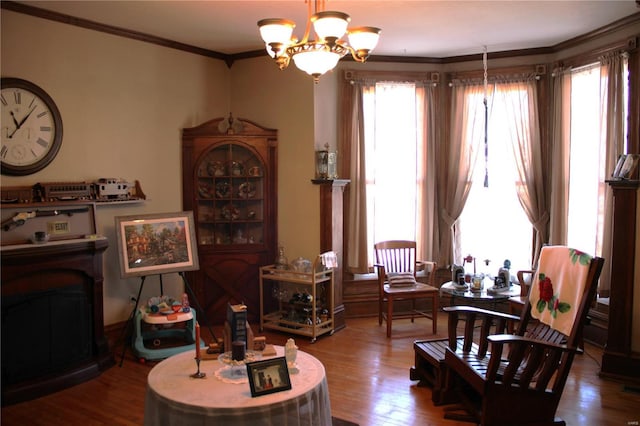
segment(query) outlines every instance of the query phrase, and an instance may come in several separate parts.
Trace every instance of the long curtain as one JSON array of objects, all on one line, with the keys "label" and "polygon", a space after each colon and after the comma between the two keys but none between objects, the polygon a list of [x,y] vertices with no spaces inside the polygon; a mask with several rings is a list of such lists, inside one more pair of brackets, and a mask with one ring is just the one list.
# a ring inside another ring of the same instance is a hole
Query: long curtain
[{"label": "long curtain", "polygon": [[[537,258],[541,247],[548,239],[549,212],[545,195],[548,190],[545,184],[541,146],[537,99],[537,81],[532,77],[524,81],[504,82],[499,84],[496,93],[505,103],[508,120],[503,124],[509,128],[512,149],[520,184],[516,187],[518,199],[534,229],[535,233],[533,265],[537,264]],[[509,96],[505,96],[508,92]]]},{"label": "long curtain", "polygon": [[[601,247],[601,256],[606,259],[611,259],[612,248],[613,206],[613,194],[611,188],[606,184],[605,179],[612,174],[616,164],[618,156],[624,152],[625,135],[624,80],[624,66],[625,57],[617,52],[601,58],[601,80],[604,84],[601,108],[601,114],[604,118],[602,121],[604,126],[603,135],[605,142],[605,167],[604,174],[599,181],[604,194],[604,213],[603,230],[597,234],[602,236]],[[611,263],[607,262],[600,279],[598,290],[600,297],[608,297],[610,290],[610,272]]]},{"label": "long curtain", "polygon": [[556,245],[563,245],[567,244],[568,220],[568,203],[569,162],[571,131],[571,111],[570,107],[571,93],[571,75],[561,69],[556,69],[553,74],[553,106],[552,129],[552,156],[553,160],[551,173],[552,177],[551,187],[549,244]]},{"label": "long curtain", "polygon": [[482,99],[484,94],[484,88],[482,84],[454,84],[451,90],[451,126],[448,140],[444,143],[439,152],[438,162],[439,166],[436,172],[438,194],[440,242],[439,253],[437,260],[439,265],[450,265],[456,258],[459,262],[461,258],[460,253],[454,253],[454,246],[459,248],[459,244],[454,244],[456,237],[455,223],[461,214],[471,188],[473,168],[481,148],[484,125],[484,114],[479,113],[479,109],[469,104],[474,100]]},{"label": "long curtain", "polygon": [[435,85],[421,85],[416,88],[417,104],[423,107],[418,109],[418,113],[424,114],[417,121],[423,125],[419,129],[419,139],[424,140],[424,144],[418,144],[419,155],[423,160],[418,162],[418,175],[424,177],[419,182],[418,192],[421,196],[422,201],[417,205],[417,219],[416,234],[422,237],[416,252],[419,259],[435,259],[439,249],[439,233],[437,217],[437,204],[435,187],[437,164],[436,159],[437,147],[440,142],[439,121],[438,95],[439,91]]},{"label": "long curtain", "polygon": [[364,92],[373,90],[373,84],[362,81],[344,81],[343,88],[343,107],[345,111],[341,128],[343,137],[342,144],[342,152],[347,152],[346,161],[348,168],[346,176],[351,180],[348,191],[349,195],[346,212],[346,260],[346,270],[353,273],[369,273],[368,258],[366,199],[366,189],[365,156],[363,96]]}]

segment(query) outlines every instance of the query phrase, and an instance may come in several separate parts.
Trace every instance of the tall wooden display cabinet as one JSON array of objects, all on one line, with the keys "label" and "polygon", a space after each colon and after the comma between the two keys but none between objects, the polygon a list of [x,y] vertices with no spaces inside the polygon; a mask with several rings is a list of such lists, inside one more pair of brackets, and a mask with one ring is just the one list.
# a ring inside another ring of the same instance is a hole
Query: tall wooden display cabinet
[{"label": "tall wooden display cabinet", "polygon": [[259,267],[274,263],[277,245],[277,130],[264,128],[249,120],[229,118],[217,118],[196,127],[183,129],[182,138],[183,209],[193,211],[197,237],[200,269],[186,274],[203,311],[198,318],[209,324],[222,324],[226,317],[227,304],[243,303],[247,305],[249,321],[257,324],[260,310],[259,299]]}]

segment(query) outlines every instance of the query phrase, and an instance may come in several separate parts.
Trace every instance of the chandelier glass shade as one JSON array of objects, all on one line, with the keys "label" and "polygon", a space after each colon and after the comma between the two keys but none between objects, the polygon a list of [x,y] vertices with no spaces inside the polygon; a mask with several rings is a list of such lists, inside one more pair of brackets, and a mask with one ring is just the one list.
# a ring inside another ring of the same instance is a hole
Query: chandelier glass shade
[{"label": "chandelier glass shade", "polygon": [[[309,7],[308,20],[303,38],[299,41],[292,35],[296,24],[288,19],[274,18],[262,19],[258,23],[261,36],[265,43],[267,52],[276,62],[281,70],[287,68],[292,58],[296,66],[313,77],[315,82],[325,73],[335,67],[341,58],[350,53],[355,61],[364,63],[377,44],[381,29],[374,27],[361,27],[349,29],[350,16],[341,12],[324,10],[324,0],[307,0]],[[310,39],[311,28],[313,28],[316,38]],[[315,13],[312,13],[311,2],[315,3]],[[348,42],[342,39],[347,34]]]}]

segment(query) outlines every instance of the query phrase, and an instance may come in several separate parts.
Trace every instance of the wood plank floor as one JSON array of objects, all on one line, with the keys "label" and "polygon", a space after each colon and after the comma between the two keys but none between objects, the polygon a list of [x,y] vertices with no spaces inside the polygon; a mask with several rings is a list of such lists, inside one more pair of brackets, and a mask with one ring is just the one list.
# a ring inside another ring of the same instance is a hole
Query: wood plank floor
[{"label": "wood plank floor", "polygon": [[[408,319],[394,322],[393,338],[387,340],[384,327],[378,327],[377,318],[347,319],[347,327],[331,336],[321,337],[313,345],[305,338],[276,333],[264,333],[269,343],[283,345],[288,337],[294,337],[300,349],[312,354],[322,361],[327,371],[333,416],[363,425],[407,426],[412,425],[453,425],[464,424],[443,419],[443,408],[432,406],[430,388],[419,387],[409,379],[409,371],[414,359],[412,344],[415,339],[429,337],[430,321],[419,318],[413,325]],[[128,350],[122,367],[114,366],[93,380],[38,399],[2,408],[0,420],[3,426],[18,425],[66,426],[71,425],[142,425],[144,416],[144,398],[147,374],[156,362],[139,363]],[[626,426],[640,424],[640,394],[638,388],[620,382],[600,378],[597,374],[602,353],[599,348],[586,344],[586,353],[576,358],[557,414],[570,425]],[[446,336],[446,317],[442,313],[439,322],[439,335]],[[116,346],[114,351],[119,362],[121,346]]]}]

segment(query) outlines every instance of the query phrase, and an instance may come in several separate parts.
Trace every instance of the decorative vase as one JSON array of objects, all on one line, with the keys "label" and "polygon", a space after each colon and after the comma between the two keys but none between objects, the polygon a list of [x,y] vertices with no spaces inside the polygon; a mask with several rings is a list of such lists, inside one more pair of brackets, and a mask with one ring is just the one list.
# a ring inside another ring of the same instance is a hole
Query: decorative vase
[{"label": "decorative vase", "polygon": [[284,247],[280,245],[278,252],[278,256],[276,257],[275,264],[275,268],[277,269],[284,270],[288,269],[288,260],[284,252]]}]

